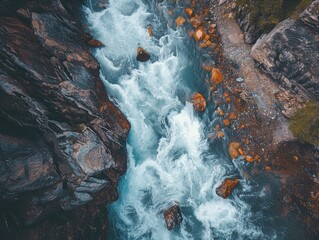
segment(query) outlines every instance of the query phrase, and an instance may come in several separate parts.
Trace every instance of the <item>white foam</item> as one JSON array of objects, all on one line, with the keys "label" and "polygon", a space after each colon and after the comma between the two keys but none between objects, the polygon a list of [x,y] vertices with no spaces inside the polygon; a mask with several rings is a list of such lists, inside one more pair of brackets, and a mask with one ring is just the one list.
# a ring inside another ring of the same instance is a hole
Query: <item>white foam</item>
[{"label": "white foam", "polygon": [[[103,70],[101,76],[110,95],[115,98],[120,108],[128,118],[132,126],[128,142],[129,162],[129,169],[120,186],[120,200],[110,207],[110,220],[120,236],[114,235],[115,239],[211,239],[215,236],[226,239],[230,239],[233,233],[237,233],[237,239],[255,239],[261,236],[260,230],[252,225],[249,206],[234,194],[235,200],[224,200],[216,195],[215,189],[233,166],[222,161],[215,156],[208,147],[203,124],[189,103],[179,100],[176,92],[179,84],[183,83],[182,77],[185,62],[193,60],[188,58],[186,53],[178,50],[176,46],[185,35],[181,30],[168,29],[160,39],[156,40],[149,37],[146,28],[151,13],[147,12],[147,8],[140,0],[110,0],[108,9],[95,14],[86,8],[89,24],[96,37],[105,43],[106,47],[94,53],[100,63]],[[184,221],[178,230],[167,231],[163,217],[163,211],[175,201],[179,202],[183,212]],[[150,51],[157,61],[144,63],[137,63],[135,59],[138,44]]]}]

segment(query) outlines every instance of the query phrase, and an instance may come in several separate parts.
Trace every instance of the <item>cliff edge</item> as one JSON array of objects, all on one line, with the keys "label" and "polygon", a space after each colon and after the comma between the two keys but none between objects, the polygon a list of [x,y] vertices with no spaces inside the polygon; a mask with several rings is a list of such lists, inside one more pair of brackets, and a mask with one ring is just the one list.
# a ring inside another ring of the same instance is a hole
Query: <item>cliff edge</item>
[{"label": "cliff edge", "polygon": [[99,65],[90,52],[77,19],[70,10],[76,1],[61,0],[39,1],[19,0],[13,1],[1,0],[0,21],[0,195],[0,235],[2,239],[99,239],[105,235],[107,221],[105,205],[117,199],[117,183],[120,175],[125,173],[127,166],[125,144],[130,125],[121,112],[109,100],[102,82],[99,77]]}]

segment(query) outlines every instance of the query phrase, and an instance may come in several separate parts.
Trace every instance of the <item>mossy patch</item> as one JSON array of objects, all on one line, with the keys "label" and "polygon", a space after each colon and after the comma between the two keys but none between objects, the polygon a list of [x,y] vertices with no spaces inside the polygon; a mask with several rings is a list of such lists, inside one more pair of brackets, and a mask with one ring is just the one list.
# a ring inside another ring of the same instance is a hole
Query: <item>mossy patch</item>
[{"label": "mossy patch", "polygon": [[250,15],[250,21],[256,25],[256,30],[262,33],[266,33],[272,30],[278,23],[287,18],[292,17],[296,17],[315,0],[267,0],[269,1],[261,0],[237,0],[236,3],[237,7],[240,6],[244,6],[248,7],[248,11]]},{"label": "mossy patch", "polygon": [[303,142],[306,142],[314,145],[319,146],[319,104],[315,102],[309,102],[302,108],[298,110],[290,120],[289,123],[289,127],[295,137],[296,137]]}]

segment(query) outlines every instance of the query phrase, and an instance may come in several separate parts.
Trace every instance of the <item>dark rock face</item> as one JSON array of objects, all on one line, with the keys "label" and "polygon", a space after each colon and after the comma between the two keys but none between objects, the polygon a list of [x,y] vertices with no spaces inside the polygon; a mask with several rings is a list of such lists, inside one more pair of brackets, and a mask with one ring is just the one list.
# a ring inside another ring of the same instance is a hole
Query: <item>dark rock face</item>
[{"label": "dark rock face", "polygon": [[137,51],[137,61],[144,62],[148,61],[150,58],[150,54],[144,49],[139,47]]},{"label": "dark rock face", "polygon": [[78,23],[70,11],[71,1],[52,0],[48,1],[14,1],[0,0],[1,7],[0,14],[0,182],[0,236],[7,239],[98,239],[105,234],[107,221],[104,205],[118,198],[116,187],[119,177],[127,170],[125,143],[130,126],[124,116],[108,99],[103,84],[99,78],[99,65],[90,53]]},{"label": "dark rock face", "polygon": [[296,20],[288,19],[282,22],[267,35],[258,40],[256,44],[253,46],[252,53],[253,58],[259,63],[264,71],[286,88],[291,89],[298,94],[317,101],[319,100],[319,68],[318,66],[319,58],[319,1],[318,0],[312,3]]}]

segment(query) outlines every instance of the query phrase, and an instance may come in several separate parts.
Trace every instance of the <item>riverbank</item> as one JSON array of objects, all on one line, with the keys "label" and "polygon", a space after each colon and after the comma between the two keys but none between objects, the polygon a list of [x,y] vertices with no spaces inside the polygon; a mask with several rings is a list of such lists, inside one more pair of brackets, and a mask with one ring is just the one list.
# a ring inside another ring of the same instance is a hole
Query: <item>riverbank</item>
[{"label": "riverbank", "polygon": [[[287,119],[295,109],[301,107],[306,100],[286,90],[281,87],[259,69],[251,56],[251,50],[252,46],[245,44],[243,34],[234,18],[234,1],[228,1],[220,5],[218,0],[210,8],[214,17],[221,36],[221,45],[224,61],[224,72],[228,81],[224,84],[224,88],[229,89],[234,93],[238,89],[245,89],[246,93],[245,95],[249,97],[244,108],[236,107],[239,117],[240,124],[246,127],[240,130],[233,128],[232,141],[238,141],[243,142],[244,151],[251,155],[255,154],[259,157],[254,164],[254,169],[250,174],[262,174],[266,172],[279,178],[281,186],[280,198],[282,213],[288,214],[291,210],[298,215],[304,225],[308,225],[310,230],[314,232],[319,231],[316,227],[318,223],[318,208],[319,204],[318,197],[319,185],[318,176],[319,168],[318,163],[313,154],[315,149],[311,145],[303,144],[293,137],[289,129]],[[235,82],[238,77],[243,79],[242,83]],[[249,144],[247,144],[242,140],[249,138]],[[285,106],[283,109],[278,106]],[[239,102],[241,97],[239,94]]]}]

